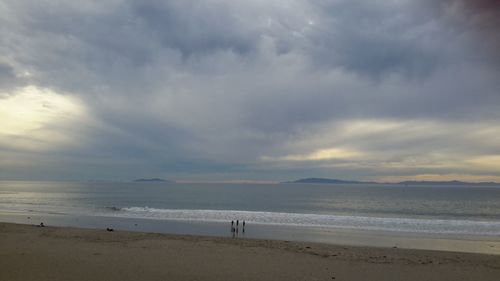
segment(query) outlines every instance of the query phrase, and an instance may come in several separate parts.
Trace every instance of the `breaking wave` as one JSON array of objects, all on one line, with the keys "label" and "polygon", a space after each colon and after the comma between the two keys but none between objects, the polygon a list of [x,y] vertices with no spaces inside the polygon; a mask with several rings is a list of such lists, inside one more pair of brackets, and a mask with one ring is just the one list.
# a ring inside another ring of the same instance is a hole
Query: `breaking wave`
[{"label": "breaking wave", "polygon": [[384,217],[353,216],[339,215],[310,214],[275,212],[248,211],[228,210],[202,210],[180,209],[163,209],[144,207],[126,207],[122,208],[112,207],[108,207],[109,212],[101,215],[128,218],[135,218],[165,220],[200,221],[217,222],[225,222],[238,219],[257,224],[264,224],[334,228],[390,231],[407,232],[453,234],[474,235],[500,235],[500,222],[496,221],[483,221],[439,219],[404,218]]}]

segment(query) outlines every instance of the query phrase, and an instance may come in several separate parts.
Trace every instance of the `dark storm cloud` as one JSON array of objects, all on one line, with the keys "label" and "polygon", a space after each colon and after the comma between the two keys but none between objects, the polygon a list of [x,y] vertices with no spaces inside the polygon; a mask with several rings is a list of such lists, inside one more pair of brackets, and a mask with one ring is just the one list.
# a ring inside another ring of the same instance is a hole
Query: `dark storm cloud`
[{"label": "dark storm cloud", "polygon": [[227,3],[223,3],[200,1],[141,1],[131,3],[131,10],[132,14],[136,15],[138,20],[146,26],[151,36],[157,38],[161,44],[169,48],[180,50],[184,57],[196,55],[205,55],[220,50],[230,50],[244,55],[252,50],[253,46],[252,42],[258,39],[258,34],[252,34],[250,37],[246,26],[242,25],[237,18],[228,7]]},{"label": "dark storm cloud", "polygon": [[[449,123],[464,122],[464,126],[481,133],[484,128],[472,126],[475,122],[495,125],[500,116],[500,80],[498,76],[499,62],[491,60],[498,33],[497,7],[494,1],[263,1],[158,1],[70,1],[4,1],[0,6],[0,88],[11,93],[20,85],[32,85],[76,98],[84,105],[86,117],[74,126],[43,125],[46,130],[65,132],[79,140],[79,146],[59,147],[49,152],[79,168],[105,163],[102,169],[92,168],[96,173],[106,169],[122,178],[129,173],[152,171],[175,175],[193,172],[218,174],[231,171],[238,176],[258,177],[261,173],[277,178],[288,173],[311,172],[310,168],[294,163],[261,163],[262,156],[279,158],[288,155],[308,155],[319,149],[350,144],[359,150],[384,151],[390,160],[403,162],[415,155],[446,148],[452,136],[465,130],[448,131],[433,142],[434,134],[428,130],[407,131],[400,128],[362,136],[341,133],[342,125],[354,120],[386,120],[381,122],[418,126],[429,121],[433,130],[443,131]],[[363,175],[375,175],[376,160],[365,159],[356,166]],[[387,141],[386,133],[412,135],[406,142]],[[25,161],[36,163],[48,155],[41,153]],[[476,54],[478,42],[481,50],[491,50],[488,54]],[[321,161],[316,169],[330,171]],[[464,148],[467,141],[457,140],[457,146]],[[488,151],[495,151],[497,145],[487,144]],[[339,165],[347,165],[350,160],[337,160]],[[471,155],[482,150],[471,148]]]},{"label": "dark storm cloud", "polygon": [[320,43],[318,47],[319,60],[325,61],[325,57],[330,63],[362,74],[366,74],[378,78],[393,73],[397,73],[412,76],[429,75],[432,71],[443,59],[439,52],[440,46],[429,42],[429,39],[435,35],[429,26],[431,15],[424,13],[420,7],[411,2],[406,1],[385,3],[380,1],[326,1],[320,4],[324,14],[324,20],[326,24],[322,28],[316,39]]},{"label": "dark storm cloud", "polygon": [[[500,68],[500,2],[493,0],[479,0],[475,1],[459,0],[444,0],[440,2],[445,15],[451,24],[460,32],[464,34],[471,34],[476,41],[470,44],[475,48],[476,52],[485,53],[486,60],[489,59],[491,64],[498,69]],[[494,61],[490,60],[494,56]]]},{"label": "dark storm cloud", "polygon": [[11,66],[7,64],[1,63],[0,64],[0,79],[5,80],[10,80],[14,78],[15,76],[14,72]]},{"label": "dark storm cloud", "polygon": [[495,0],[477,0],[473,1],[459,0],[448,0],[448,5],[462,13],[465,17],[461,19],[465,21],[470,25],[480,30],[487,31],[498,31],[500,28],[500,2]]},{"label": "dark storm cloud", "polygon": [[[6,63],[2,63],[0,59],[0,91],[3,91],[11,89],[16,87],[20,87],[26,85],[29,80],[25,73],[19,74],[16,73],[15,70],[10,64]],[[2,95],[0,92],[0,99]]]},{"label": "dark storm cloud", "polygon": [[0,62],[0,89],[3,88],[5,88],[7,84],[8,85],[12,84],[16,79],[14,72],[14,71],[10,65],[6,64]]}]

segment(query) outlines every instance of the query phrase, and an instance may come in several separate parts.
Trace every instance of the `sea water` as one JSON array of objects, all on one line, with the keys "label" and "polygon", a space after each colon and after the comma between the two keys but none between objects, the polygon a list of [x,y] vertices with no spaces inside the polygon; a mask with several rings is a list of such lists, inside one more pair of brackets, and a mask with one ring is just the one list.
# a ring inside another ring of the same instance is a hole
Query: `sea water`
[{"label": "sea water", "polygon": [[161,183],[93,182],[46,182],[0,181],[0,220],[14,214],[31,217],[58,216],[67,219],[81,217],[100,219],[107,221],[147,220],[149,224],[168,222],[227,223],[232,220],[244,220],[247,224],[307,228],[379,231],[401,233],[467,235],[500,237],[500,187],[490,186],[408,186],[393,184],[337,184],[333,185],[315,184],[217,184]]}]

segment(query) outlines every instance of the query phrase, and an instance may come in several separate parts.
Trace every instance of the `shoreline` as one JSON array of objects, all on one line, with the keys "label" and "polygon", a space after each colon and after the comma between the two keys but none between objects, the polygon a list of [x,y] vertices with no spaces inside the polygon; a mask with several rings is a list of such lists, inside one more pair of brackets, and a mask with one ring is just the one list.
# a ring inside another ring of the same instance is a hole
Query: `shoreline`
[{"label": "shoreline", "polygon": [[[453,235],[419,233],[411,233],[332,228],[298,227],[279,225],[266,225],[249,223],[245,233],[240,232],[237,238],[243,238],[271,240],[286,240],[300,242],[307,242],[351,246],[390,248],[394,247],[410,249],[492,254],[500,256],[500,237],[488,236]],[[159,233],[179,235],[194,235],[227,238],[231,238],[233,234],[230,230],[230,223],[218,222],[170,220],[162,220],[93,216],[78,216],[32,213],[0,213],[0,222],[25,224],[30,225],[37,225],[42,222],[49,226],[94,229],[105,229],[109,227],[122,231]]]},{"label": "shoreline", "polygon": [[222,280],[232,278],[244,280],[349,280],[382,280],[392,279],[419,280],[496,280],[500,274],[500,256],[496,255],[409,249],[350,246],[305,242],[256,239],[237,239],[218,237],[119,231],[109,232],[105,230],[64,227],[38,227],[31,225],[0,223],[0,280],[7,280],[183,280]]}]

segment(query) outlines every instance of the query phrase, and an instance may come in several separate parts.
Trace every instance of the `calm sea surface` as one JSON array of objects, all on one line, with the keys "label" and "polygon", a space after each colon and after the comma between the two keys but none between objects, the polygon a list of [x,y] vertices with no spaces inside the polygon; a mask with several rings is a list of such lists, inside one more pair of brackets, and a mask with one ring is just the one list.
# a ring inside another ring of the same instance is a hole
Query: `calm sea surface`
[{"label": "calm sea surface", "polygon": [[101,218],[139,219],[173,221],[224,222],[239,219],[251,224],[313,227],[419,233],[500,236],[500,187],[460,186],[413,186],[391,185],[325,185],[303,184],[210,184],[142,183],[43,182],[0,181],[0,212],[7,214],[59,215],[70,217],[83,216]]}]

